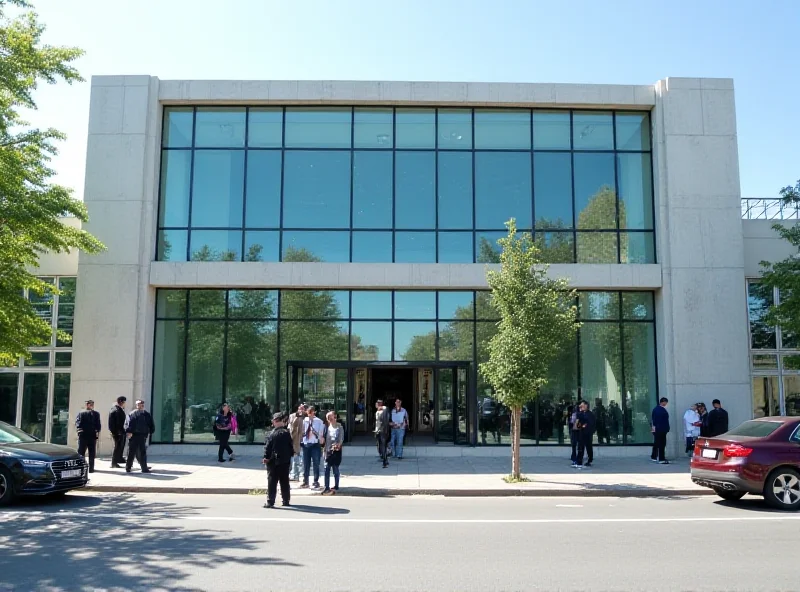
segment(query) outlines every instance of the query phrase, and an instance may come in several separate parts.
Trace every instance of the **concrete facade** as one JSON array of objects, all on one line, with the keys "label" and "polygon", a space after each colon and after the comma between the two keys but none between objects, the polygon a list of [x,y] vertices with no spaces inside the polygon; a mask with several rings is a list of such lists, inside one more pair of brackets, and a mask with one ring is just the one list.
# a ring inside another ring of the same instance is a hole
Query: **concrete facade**
[{"label": "concrete facade", "polygon": [[669,398],[673,425],[669,452],[678,453],[682,436],[681,416],[689,403],[718,397],[726,403],[733,424],[750,417],[747,311],[744,286],[746,259],[741,217],[735,109],[733,83],[730,79],[667,78],[651,86],[599,85],[301,81],[163,81],[149,76],[101,76],[92,79],[85,199],[92,218],[87,228],[109,247],[101,256],[80,256],[70,414],[74,416],[86,398],[93,398],[101,411],[110,407],[118,395],[149,400],[152,371],[155,296],[157,287],[394,288],[486,288],[484,264],[424,264],[155,262],[161,119],[164,105],[369,105],[616,108],[651,111],[655,197],[656,265],[552,265],[550,275],[568,278],[577,289],[655,290],[659,393]]}]

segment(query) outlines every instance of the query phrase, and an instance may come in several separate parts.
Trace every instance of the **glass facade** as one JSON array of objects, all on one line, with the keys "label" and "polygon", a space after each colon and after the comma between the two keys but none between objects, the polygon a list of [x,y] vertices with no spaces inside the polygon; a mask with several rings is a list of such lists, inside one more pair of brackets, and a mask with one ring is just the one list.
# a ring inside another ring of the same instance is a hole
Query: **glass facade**
[{"label": "glass facade", "polygon": [[554,263],[654,263],[655,251],[650,119],[648,112],[506,109],[323,107],[166,107],[164,112],[157,259],[167,261],[285,261],[454,263],[493,262],[498,256],[497,236],[512,216],[521,230],[533,232],[546,261]]},{"label": "glass facade", "polygon": [[795,335],[774,326],[767,325],[763,318],[771,305],[780,302],[780,291],[766,286],[754,280],[747,283],[749,324],[750,330],[750,356],[752,383],[752,408],[753,418],[779,415],[800,416],[800,345]]},{"label": "glass facade", "polygon": [[38,316],[49,323],[53,330],[50,345],[32,348],[28,359],[21,359],[16,366],[0,368],[0,420],[16,426],[38,438],[57,444],[67,444],[67,435],[72,353],[72,341],[76,286],[76,277],[41,277],[46,283],[58,287],[60,294],[48,293],[39,295],[31,291],[27,296]]},{"label": "glass facade", "polygon": [[[152,407],[157,427],[154,442],[212,442],[211,422],[223,400],[231,403],[239,418],[239,442],[261,442],[272,412],[285,406],[287,399],[287,362],[340,361],[402,362],[425,368],[427,363],[468,362],[473,386],[477,444],[509,443],[507,412],[489,398],[490,388],[477,373],[477,363],[486,359],[487,343],[496,330],[496,316],[484,291],[172,290],[158,290]],[[523,443],[532,444],[563,443],[566,436],[565,412],[580,396],[590,401],[598,417],[598,442],[605,444],[650,443],[649,414],[657,399],[653,294],[649,292],[582,292],[578,303],[583,325],[573,344],[553,368],[551,377],[538,402],[527,406],[523,415]],[[459,388],[466,388],[467,380],[459,380]],[[330,386],[343,381],[330,379]]]}]

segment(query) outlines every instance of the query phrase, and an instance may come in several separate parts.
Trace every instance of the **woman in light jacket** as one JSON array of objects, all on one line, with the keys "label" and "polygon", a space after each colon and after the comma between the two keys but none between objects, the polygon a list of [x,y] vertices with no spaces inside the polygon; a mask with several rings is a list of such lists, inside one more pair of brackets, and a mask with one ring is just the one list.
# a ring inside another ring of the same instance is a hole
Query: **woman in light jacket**
[{"label": "woman in light jacket", "polygon": [[698,406],[697,404],[692,404],[689,409],[685,412],[683,417],[685,440],[686,438],[686,448],[685,452],[690,456],[693,454],[695,439],[700,436],[700,416],[697,410]]},{"label": "woman in light jacket", "polygon": [[[340,473],[339,468],[342,458],[342,446],[344,439],[344,427],[338,423],[336,414],[333,410],[326,414],[326,419],[328,423],[324,433],[324,451],[325,465],[324,488],[322,495],[335,495],[339,488]],[[334,476],[334,487],[330,489],[330,475],[332,469]]]}]

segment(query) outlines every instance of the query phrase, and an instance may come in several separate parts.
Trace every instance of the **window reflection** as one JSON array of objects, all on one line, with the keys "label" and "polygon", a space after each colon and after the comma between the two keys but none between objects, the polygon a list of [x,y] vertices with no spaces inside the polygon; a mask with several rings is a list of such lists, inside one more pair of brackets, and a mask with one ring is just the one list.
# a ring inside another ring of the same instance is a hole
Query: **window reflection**
[{"label": "window reflection", "polygon": [[379,263],[392,261],[392,232],[386,232],[354,231],[352,234],[352,262],[357,263]]},{"label": "window reflection", "polygon": [[395,228],[414,229],[435,229],[436,215],[436,204],[435,187],[436,169],[435,164],[436,158],[434,152],[397,152],[395,156]]},{"label": "window reflection", "polygon": [[506,149],[529,150],[531,146],[531,113],[526,110],[496,109],[492,110],[475,110],[475,149]]},{"label": "window reflection", "polygon": [[436,145],[436,117],[434,109],[404,109],[398,108],[395,115],[396,137],[396,148],[419,149],[433,149]]},{"label": "window reflection", "polygon": [[440,229],[469,229],[473,228],[472,209],[473,190],[472,181],[472,153],[443,152],[438,155],[438,221]]},{"label": "window reflection", "polygon": [[613,118],[611,112],[581,112],[575,111],[573,115],[573,150],[614,150]]},{"label": "window reflection", "polygon": [[188,222],[192,151],[172,150],[170,151],[163,151],[161,163],[161,188],[159,216],[159,226],[174,227],[186,227]]},{"label": "window reflection", "polygon": [[172,148],[187,148],[192,146],[193,114],[193,108],[189,107],[165,107],[164,114],[163,135],[162,146]]},{"label": "window reflection", "polygon": [[232,262],[241,260],[241,251],[242,231],[208,230],[193,230],[190,237],[191,261],[225,261]]},{"label": "window reflection", "polygon": [[650,121],[648,113],[631,113],[617,112],[615,116],[616,120],[616,136],[617,150],[650,150]]},{"label": "window reflection", "polygon": [[777,345],[776,340],[776,332],[775,327],[766,324],[764,318],[769,308],[774,302],[772,288],[764,285],[758,282],[750,282],[748,285],[748,307],[750,324],[751,342],[752,349],[775,349]]},{"label": "window reflection", "polygon": [[195,147],[207,147],[220,148],[225,147],[236,148],[245,146],[246,112],[245,108],[231,107],[197,107],[195,130]]},{"label": "window reflection", "polygon": [[534,158],[534,187],[536,222],[536,227],[544,229],[568,229],[573,227],[572,190],[572,156],[568,153],[535,153]]},{"label": "window reflection", "polygon": [[366,108],[354,108],[354,148],[368,148],[391,149],[393,145],[393,114],[392,109]]},{"label": "window reflection", "polygon": [[476,227],[484,229],[503,229],[506,221],[511,217],[515,217],[519,229],[532,228],[531,158],[529,153],[513,152],[477,152],[475,156],[475,193]]},{"label": "window reflection", "polygon": [[473,236],[472,232],[440,232],[438,235],[438,263],[473,263]]},{"label": "window reflection", "polygon": [[285,114],[285,147],[290,148],[351,148],[351,108],[341,108],[287,107]]},{"label": "window reflection", "polygon": [[395,236],[395,262],[400,263],[436,263],[436,234],[432,232],[397,232]]},{"label": "window reflection", "polygon": [[192,213],[191,222],[193,227],[241,227],[243,218],[244,166],[244,151],[236,150],[208,150],[196,152],[194,162],[194,173],[192,195]]},{"label": "window reflection", "polygon": [[394,360],[399,361],[422,361],[435,360],[436,336],[436,322],[394,322]]},{"label": "window reflection", "polygon": [[472,149],[472,115],[470,110],[464,109],[460,110],[456,109],[439,109],[438,114],[438,128],[439,132],[438,141],[438,149]]},{"label": "window reflection", "polygon": [[283,108],[254,107],[249,110],[248,135],[248,146],[260,148],[280,148],[282,145],[282,134],[283,112]]},{"label": "window reflection", "polygon": [[361,151],[356,151],[353,157],[353,228],[392,228],[393,157],[391,152]]},{"label": "window reflection", "polygon": [[281,174],[282,157],[280,151],[259,151],[250,150],[247,154],[246,220],[246,226],[252,228],[278,228],[280,224]]},{"label": "window reflection", "polygon": [[284,208],[283,226],[291,228],[347,228],[350,224],[350,177],[351,173],[350,152],[330,151],[285,151]]}]

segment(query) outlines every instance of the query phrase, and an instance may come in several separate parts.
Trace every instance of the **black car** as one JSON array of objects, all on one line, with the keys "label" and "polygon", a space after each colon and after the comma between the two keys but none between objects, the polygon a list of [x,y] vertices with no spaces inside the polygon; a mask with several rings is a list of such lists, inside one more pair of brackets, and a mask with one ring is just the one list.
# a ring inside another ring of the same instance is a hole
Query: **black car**
[{"label": "black car", "polygon": [[88,479],[88,464],[74,449],[64,446],[45,443],[19,429],[4,422],[0,422],[0,506],[6,505],[19,495],[62,495],[71,490],[86,486]]}]

